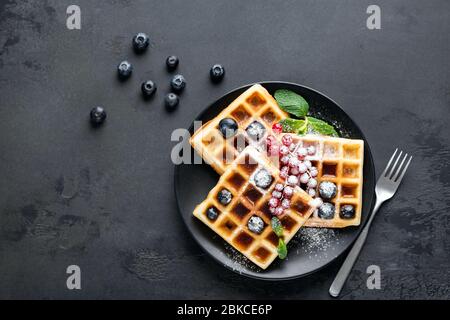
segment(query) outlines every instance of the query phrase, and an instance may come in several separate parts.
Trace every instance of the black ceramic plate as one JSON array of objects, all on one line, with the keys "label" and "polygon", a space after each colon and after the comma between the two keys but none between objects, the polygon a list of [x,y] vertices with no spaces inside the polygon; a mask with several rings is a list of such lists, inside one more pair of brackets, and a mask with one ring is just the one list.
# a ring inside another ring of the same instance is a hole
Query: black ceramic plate
[{"label": "black ceramic plate", "polygon": [[[364,156],[364,170],[362,221],[360,226],[341,229],[329,229],[301,228],[299,232],[288,245],[289,254],[286,260],[276,260],[265,270],[260,269],[229,245],[219,236],[192,215],[195,206],[204,200],[210,190],[218,181],[219,175],[206,164],[181,164],[175,166],[175,193],[180,213],[189,230],[193,237],[203,249],[217,261],[226,267],[245,276],[267,280],[284,280],[304,276],[322,268],[334,260],[346,250],[353,243],[366,221],[373,205],[375,181],[373,160],[368,144],[356,123],[332,100],[318,91],[296,84],[284,82],[263,82],[262,85],[272,94],[278,89],[288,89],[298,93],[306,99],[310,106],[310,114],[333,124],[342,137],[361,139],[365,141]],[[204,123],[214,117],[225,107],[248,88],[251,84],[232,91],[210,105],[195,119]],[[188,146],[193,158],[194,151]],[[189,132],[193,133],[193,125]]]}]

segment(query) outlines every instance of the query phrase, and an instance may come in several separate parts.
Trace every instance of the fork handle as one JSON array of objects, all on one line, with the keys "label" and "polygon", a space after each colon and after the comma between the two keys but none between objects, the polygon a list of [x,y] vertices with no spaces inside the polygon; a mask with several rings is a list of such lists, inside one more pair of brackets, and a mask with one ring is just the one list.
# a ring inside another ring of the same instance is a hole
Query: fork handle
[{"label": "fork handle", "polygon": [[361,233],[358,237],[349,253],[340,269],[337,274],[329,290],[329,294],[334,297],[338,297],[347,278],[355,263],[366,240],[370,226],[375,215],[382,203],[378,198],[373,210],[366,225],[363,229]]}]

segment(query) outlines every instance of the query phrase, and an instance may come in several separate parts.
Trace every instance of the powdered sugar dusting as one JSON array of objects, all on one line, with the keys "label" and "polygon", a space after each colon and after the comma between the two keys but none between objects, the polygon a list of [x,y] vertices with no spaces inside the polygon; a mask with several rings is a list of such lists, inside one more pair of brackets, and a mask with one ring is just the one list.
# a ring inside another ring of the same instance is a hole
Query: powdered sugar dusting
[{"label": "powdered sugar dusting", "polygon": [[339,243],[339,233],[337,230],[326,228],[309,228],[301,228],[294,238],[293,237],[292,242],[296,244],[298,254],[304,253],[309,255],[321,253],[325,253],[325,255],[327,251],[334,251],[335,246]]}]

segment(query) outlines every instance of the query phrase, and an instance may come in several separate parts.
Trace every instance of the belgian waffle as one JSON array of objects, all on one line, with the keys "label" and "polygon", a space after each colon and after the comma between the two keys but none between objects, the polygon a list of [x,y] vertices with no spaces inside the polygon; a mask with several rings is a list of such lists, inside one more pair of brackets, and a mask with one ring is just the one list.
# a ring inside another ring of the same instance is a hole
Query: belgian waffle
[{"label": "belgian waffle", "polygon": [[[293,141],[303,147],[314,146],[316,151],[314,155],[310,155],[306,157],[318,170],[317,180],[319,185],[322,181],[330,181],[336,184],[337,188],[337,195],[332,199],[327,201],[333,203],[335,207],[335,213],[333,219],[323,219],[318,216],[317,211],[309,218],[305,225],[311,227],[321,227],[340,228],[350,226],[356,226],[360,224],[361,217],[362,201],[363,168],[364,144],[363,140],[339,138],[333,137],[313,135],[308,135],[304,136],[295,136]],[[349,204],[355,206],[355,216],[350,219],[346,219],[340,216],[340,209],[344,204]]]},{"label": "belgian waffle", "polygon": [[[265,138],[268,134],[272,134],[272,125],[282,119],[286,118],[287,114],[279,108],[278,104],[265,88],[258,84],[255,84],[244,92],[237,98],[218,115],[215,118],[204,124],[194,133],[190,140],[191,145],[200,155],[205,162],[212,166],[218,174],[222,174],[244,148],[249,145],[253,146],[260,149]],[[238,128],[236,135],[225,139],[218,128],[219,122],[225,118],[232,118],[237,122]],[[264,135],[260,137],[256,141],[249,136],[246,130],[250,124],[256,121],[259,122],[265,129]]]},{"label": "belgian waffle", "polygon": [[[232,164],[228,166],[216,185],[209,193],[206,199],[195,208],[194,215],[218,234],[232,246],[261,268],[266,269],[274,260],[277,256],[278,237],[272,230],[270,222],[272,216],[268,201],[276,183],[284,183],[280,177],[278,168],[274,166],[269,158],[250,145],[243,150]],[[315,210],[313,199],[305,192],[296,186],[291,199],[291,208],[286,210],[279,218],[284,228],[283,234],[285,242],[289,241]],[[255,183],[255,176],[259,171],[266,169],[272,178],[269,186],[263,189]],[[254,216],[259,216],[264,222],[264,228],[260,234],[252,232],[248,227],[248,220]],[[224,189],[229,190],[232,195],[231,202],[225,205],[218,201],[217,194]],[[214,208],[218,214],[213,220],[207,214],[208,208]]]}]

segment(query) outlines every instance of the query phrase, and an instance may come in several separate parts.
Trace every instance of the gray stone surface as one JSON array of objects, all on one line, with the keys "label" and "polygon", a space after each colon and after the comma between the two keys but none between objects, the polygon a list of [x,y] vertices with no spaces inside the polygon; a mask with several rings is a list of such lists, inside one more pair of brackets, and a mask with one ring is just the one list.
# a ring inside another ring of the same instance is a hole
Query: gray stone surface
[{"label": "gray stone surface", "polygon": [[[173,167],[170,162],[170,134],[173,129],[188,126],[196,114],[227,91],[247,83],[265,80],[288,80],[315,88],[335,99],[362,128],[371,146],[378,174],[396,145],[416,156],[408,175],[395,198],[380,210],[362,254],[343,292],[343,298],[450,298],[450,194],[449,59],[450,3],[446,1],[377,1],[382,10],[382,30],[370,31],[365,28],[367,1],[95,1],[77,0],[82,12],[82,30],[70,31],[65,27],[66,9],[72,1],[0,1],[0,298],[328,298],[327,290],[340,264],[340,260],[323,270],[306,278],[280,283],[267,283],[243,278],[226,270],[206,256],[188,234],[177,212],[173,194]],[[180,56],[179,72],[188,80],[178,111],[168,115],[163,108],[163,94],[168,91],[169,76],[163,62],[170,53]],[[132,35],[141,30],[151,35],[151,49],[141,57],[133,54],[130,44]],[[77,263],[82,269],[82,291],[67,291],[65,267]],[[89,109],[102,104],[108,111],[107,123],[99,130],[91,129],[88,122]],[[380,265],[382,272],[382,290],[366,290],[366,267],[373,264]],[[117,82],[115,66],[126,57],[136,66],[132,78],[124,83]],[[147,103],[141,99],[139,85],[149,77],[159,85],[156,97]],[[225,81],[216,87],[209,83],[208,72],[211,65],[220,62],[227,70]]]}]

